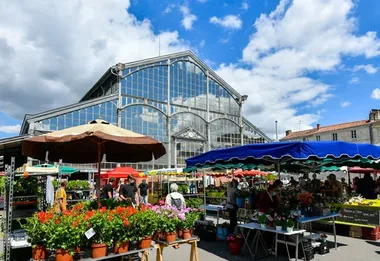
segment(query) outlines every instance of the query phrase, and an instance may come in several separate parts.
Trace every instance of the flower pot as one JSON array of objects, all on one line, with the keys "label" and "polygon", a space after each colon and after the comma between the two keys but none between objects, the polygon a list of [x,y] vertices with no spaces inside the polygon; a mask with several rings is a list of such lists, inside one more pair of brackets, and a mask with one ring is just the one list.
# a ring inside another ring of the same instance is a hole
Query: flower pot
[{"label": "flower pot", "polygon": [[107,249],[108,249],[106,244],[93,244],[91,245],[92,253],[92,258],[96,258],[103,257],[107,255]]},{"label": "flower pot", "polygon": [[286,231],[289,232],[293,232],[293,227],[286,227]]},{"label": "flower pot", "polygon": [[124,253],[129,251],[129,242],[117,242],[116,244],[115,242],[114,249],[114,253],[117,254]]},{"label": "flower pot", "polygon": [[276,226],[276,231],[282,231],[282,226]]},{"label": "flower pot", "polygon": [[181,229],[180,228],[177,232],[177,234],[178,238],[182,238],[183,236],[183,230]]},{"label": "flower pot", "polygon": [[190,230],[189,229],[185,229],[184,231],[183,229],[183,233],[182,238],[184,239],[188,239],[192,238],[192,234]]},{"label": "flower pot", "polygon": [[232,255],[239,255],[241,252],[241,241],[230,241],[229,244],[229,250]]},{"label": "flower pot", "polygon": [[322,241],[324,244],[327,240],[327,238],[322,238]]},{"label": "flower pot", "polygon": [[165,235],[166,242],[170,243],[175,241],[176,239],[176,233],[174,232],[167,232]]},{"label": "flower pot", "polygon": [[261,228],[266,228],[266,224],[260,224],[261,226]]},{"label": "flower pot", "polygon": [[245,206],[245,198],[243,197],[237,197],[236,201],[238,208],[244,208]]},{"label": "flower pot", "polygon": [[33,260],[43,260],[47,257],[47,253],[46,248],[45,246],[37,245],[37,246],[32,248],[32,256]]},{"label": "flower pot", "polygon": [[150,248],[152,244],[152,236],[146,236],[148,237],[144,237],[140,242],[140,246],[139,244],[140,249],[143,249]]},{"label": "flower pot", "polygon": [[74,246],[74,251],[76,254],[80,254],[81,250],[80,247],[76,246],[75,248]]},{"label": "flower pot", "polygon": [[72,261],[73,259],[73,258],[69,253],[67,250],[61,249],[59,249],[55,251],[56,261]]}]

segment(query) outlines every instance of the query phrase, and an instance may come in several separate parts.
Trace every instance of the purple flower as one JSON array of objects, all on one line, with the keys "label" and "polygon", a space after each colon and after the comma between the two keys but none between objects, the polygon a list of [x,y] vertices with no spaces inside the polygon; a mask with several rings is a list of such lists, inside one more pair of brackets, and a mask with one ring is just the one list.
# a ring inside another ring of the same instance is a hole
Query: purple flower
[{"label": "purple flower", "polygon": [[183,221],[187,220],[186,219],[185,214],[181,213],[179,213],[178,216],[178,218],[182,220]]}]

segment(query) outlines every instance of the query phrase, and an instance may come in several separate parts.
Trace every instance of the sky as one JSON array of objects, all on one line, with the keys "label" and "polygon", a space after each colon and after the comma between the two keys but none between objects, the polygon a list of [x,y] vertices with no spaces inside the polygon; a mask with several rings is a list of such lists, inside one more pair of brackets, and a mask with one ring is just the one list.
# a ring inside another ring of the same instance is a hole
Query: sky
[{"label": "sky", "polygon": [[242,94],[249,95],[242,112],[246,118],[271,137],[275,137],[275,121],[278,121],[278,131],[281,138],[288,129],[295,131],[313,128],[319,122],[322,126],[350,121],[367,119],[370,109],[380,109],[380,22],[380,1],[360,0],[190,0],[186,1],[154,0],[120,0],[64,1],[52,0],[18,1],[6,0],[0,2],[0,139],[18,135],[24,115],[36,113],[77,102],[109,67],[119,62],[127,62],[190,49],[194,53],[234,88]]}]

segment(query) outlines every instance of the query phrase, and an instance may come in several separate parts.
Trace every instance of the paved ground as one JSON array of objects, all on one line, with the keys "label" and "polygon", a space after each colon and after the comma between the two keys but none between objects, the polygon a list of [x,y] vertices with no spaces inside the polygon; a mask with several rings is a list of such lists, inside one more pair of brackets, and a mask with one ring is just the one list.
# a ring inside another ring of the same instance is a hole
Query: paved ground
[{"label": "paved ground", "polygon": [[[315,255],[314,261],[334,261],[338,260],[353,261],[380,261],[380,242],[374,242],[351,238],[338,236],[337,241],[339,243],[337,252],[331,248],[330,253],[323,255]],[[229,254],[226,242],[201,242],[199,244],[199,259],[202,261],[212,261],[227,260],[231,261],[238,260],[253,260],[250,257],[248,252],[242,256],[233,256]],[[184,245],[179,249],[167,248],[164,252],[164,261],[176,261],[180,260],[182,261],[189,260],[190,246]],[[274,260],[279,261],[288,260],[283,256],[277,258],[273,257],[268,258],[264,260],[270,261]],[[155,260],[155,253],[153,253],[153,260]]]}]

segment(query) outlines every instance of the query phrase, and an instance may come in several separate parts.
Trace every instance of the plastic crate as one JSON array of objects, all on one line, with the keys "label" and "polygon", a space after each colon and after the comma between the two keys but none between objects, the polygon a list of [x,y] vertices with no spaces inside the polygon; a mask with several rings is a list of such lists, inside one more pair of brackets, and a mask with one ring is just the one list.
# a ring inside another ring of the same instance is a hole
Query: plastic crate
[{"label": "plastic crate", "polygon": [[376,227],[374,228],[362,228],[362,235],[363,239],[374,240],[376,240],[375,241],[380,239],[380,227]]}]

